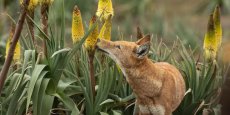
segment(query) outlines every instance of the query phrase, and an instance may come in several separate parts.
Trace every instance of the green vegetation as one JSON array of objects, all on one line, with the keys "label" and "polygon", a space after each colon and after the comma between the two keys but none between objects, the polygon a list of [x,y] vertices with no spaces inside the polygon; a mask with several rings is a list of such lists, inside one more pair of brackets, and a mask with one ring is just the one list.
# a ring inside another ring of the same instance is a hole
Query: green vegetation
[{"label": "green vegetation", "polygon": [[[79,114],[92,115],[96,114],[103,115],[131,115],[134,108],[135,97],[119,68],[110,58],[104,57],[100,52],[96,52],[93,58],[93,63],[96,95],[94,95],[90,69],[88,53],[83,45],[85,41],[97,25],[89,26],[89,21],[96,11],[97,3],[93,0],[68,0],[68,2],[63,0],[55,0],[49,9],[48,16],[48,31],[46,33],[41,25],[40,20],[39,8],[35,9],[35,14],[34,19],[28,17],[19,40],[21,45],[21,59],[19,63],[12,63],[7,76],[0,98],[0,111],[1,115],[23,115],[27,113],[35,115],[45,115],[54,114],[75,115]],[[129,37],[125,37],[131,35],[135,36],[134,31],[137,26],[129,20],[140,20],[141,28],[148,31],[153,30],[152,44],[149,58],[155,61],[166,61],[176,66],[182,73],[186,83],[187,91],[184,100],[178,108],[173,114],[176,115],[201,115],[205,113],[220,114],[220,107],[219,100],[221,88],[224,80],[225,67],[218,58],[210,61],[205,59],[202,50],[202,45],[198,43],[194,38],[198,37],[186,26],[178,22],[175,23],[174,32],[180,37],[174,40],[170,39],[170,43],[158,38],[171,36],[165,34],[165,24],[162,20],[163,18],[160,13],[155,15],[151,18],[147,19],[153,21],[153,25],[149,26],[145,23],[145,17],[144,13],[148,5],[153,2],[149,0],[137,0],[129,1],[119,0],[114,2],[114,19],[112,25],[112,40],[122,40],[135,41],[137,38]],[[6,40],[10,31],[6,34],[2,34],[11,28],[9,23],[16,22],[17,18],[15,5],[19,9],[19,5],[14,2],[5,7],[2,3],[1,9],[7,10],[8,16],[2,13],[3,21],[8,23],[0,23],[0,27],[5,27],[4,30],[0,30],[0,70],[2,67],[5,59],[5,48]],[[72,44],[71,37],[72,11],[76,4],[81,11],[85,34],[79,42]],[[34,37],[30,29],[29,19],[34,25]],[[96,22],[101,27],[103,23],[98,18]],[[45,43],[47,53],[44,53],[44,48],[41,43]],[[124,14],[119,14],[118,10],[123,10]],[[113,26],[116,24],[122,25],[117,30],[118,26]],[[126,9],[135,9],[130,12]],[[176,38],[175,33],[172,37]],[[32,41],[35,36],[35,42]],[[208,23],[208,16],[206,21]]]}]

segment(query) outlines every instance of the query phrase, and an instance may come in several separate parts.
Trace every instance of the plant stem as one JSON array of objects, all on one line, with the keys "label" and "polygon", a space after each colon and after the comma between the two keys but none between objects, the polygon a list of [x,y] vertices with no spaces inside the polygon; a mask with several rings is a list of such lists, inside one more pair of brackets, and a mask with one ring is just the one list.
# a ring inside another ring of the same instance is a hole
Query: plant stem
[{"label": "plant stem", "polygon": [[[43,3],[41,6],[41,17],[42,29],[45,34],[48,35],[48,18],[49,4]],[[43,42],[43,52],[45,56],[46,58],[47,56],[47,51],[46,40],[44,37]]]},{"label": "plant stem", "polygon": [[94,99],[96,94],[95,90],[95,86],[96,82],[95,84],[95,78],[94,73],[95,75],[94,71],[94,67],[93,63],[94,57],[94,53],[91,54],[90,52],[88,56],[89,56],[89,63],[90,75],[91,87],[93,95],[93,101]]},{"label": "plant stem", "polygon": [[24,21],[26,16],[27,8],[28,5],[30,0],[24,0],[23,3],[23,7],[21,7],[21,11],[16,27],[16,29],[13,36],[12,40],[12,44],[10,46],[7,57],[4,64],[0,74],[0,96],[1,94],[1,93],[5,80],[7,76],[7,74],[9,70],[9,68],[11,64],[13,58],[16,45],[18,41],[23,27]]},{"label": "plant stem", "polygon": [[[80,65],[80,56],[79,55],[75,55],[75,59],[76,65]],[[81,74],[80,67],[77,67],[77,68],[76,72],[77,70],[77,75],[80,76],[81,76]],[[80,50],[79,52],[78,50],[76,54],[80,54]]]},{"label": "plant stem", "polygon": [[[28,27],[29,27],[29,32],[30,32],[32,39],[34,45],[37,45],[35,44],[35,37],[34,37],[34,23],[32,21],[34,19],[34,9],[31,10],[31,11],[28,11],[28,13],[27,14],[29,15],[26,17],[26,20],[28,24]],[[28,16],[30,16],[28,17]],[[31,17],[29,18],[29,17]],[[30,19],[30,18],[32,18]],[[31,19],[32,19],[32,20]]]}]

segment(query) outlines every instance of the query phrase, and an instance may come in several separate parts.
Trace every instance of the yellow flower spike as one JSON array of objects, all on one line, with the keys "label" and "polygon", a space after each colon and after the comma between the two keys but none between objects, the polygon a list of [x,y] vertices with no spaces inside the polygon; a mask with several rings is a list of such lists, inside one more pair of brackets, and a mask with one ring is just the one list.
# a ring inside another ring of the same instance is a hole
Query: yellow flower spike
[{"label": "yellow flower spike", "polygon": [[[92,31],[87,38],[84,44],[84,45],[88,52],[93,53],[94,53],[95,49],[95,45],[98,37],[98,24],[96,24],[96,26],[94,30],[92,30]],[[90,19],[89,30],[93,25],[94,23],[95,25],[96,21],[96,16],[93,16],[91,20]]]},{"label": "yellow flower spike", "polygon": [[51,5],[52,4],[54,0],[40,0],[40,2],[39,0],[40,4],[47,4]]},{"label": "yellow flower spike", "polygon": [[15,63],[20,62],[20,57],[21,53],[19,41],[16,45],[15,52],[14,51],[14,56],[13,61],[14,59]]},{"label": "yellow flower spike", "polygon": [[75,43],[79,41],[80,41],[80,40],[84,35],[84,29],[82,21],[81,13],[77,6],[75,4],[72,17],[72,37],[73,43]]},{"label": "yellow flower spike", "polygon": [[[30,0],[30,2],[28,6],[28,10],[31,11],[35,9],[35,8],[38,4],[38,0]],[[20,0],[20,5],[22,5],[23,1],[24,0]]]},{"label": "yellow flower spike", "polygon": [[[12,26],[11,29],[9,37],[7,40],[6,47],[5,58],[7,58],[8,53],[10,46],[14,33],[15,27]],[[21,51],[20,50],[20,46],[19,41],[16,45],[14,54],[13,59],[13,60],[15,63],[20,62],[20,57]]]},{"label": "yellow flower spike", "polygon": [[217,7],[215,8],[213,17],[215,29],[216,38],[218,43],[218,49],[221,45],[222,41],[222,28],[220,18],[220,14],[221,16],[220,11],[220,7],[219,6],[215,6]]},{"label": "yellow flower spike", "polygon": [[213,14],[211,14],[209,18],[208,26],[207,31],[205,35],[205,37],[203,46],[206,60],[211,61],[211,60],[215,60],[218,48],[218,42],[215,35],[216,35],[215,33],[215,29],[213,17]]},{"label": "yellow flower spike", "polygon": [[108,19],[109,15],[112,15],[113,17],[114,13],[112,3],[112,1],[110,0],[99,0],[98,3],[98,8],[96,14],[96,15],[101,18],[99,19],[103,21]]},{"label": "yellow flower spike", "polygon": [[112,15],[110,14],[107,20],[106,19],[100,31],[100,33],[98,37],[98,38],[102,39],[111,40],[111,35],[112,21]]}]

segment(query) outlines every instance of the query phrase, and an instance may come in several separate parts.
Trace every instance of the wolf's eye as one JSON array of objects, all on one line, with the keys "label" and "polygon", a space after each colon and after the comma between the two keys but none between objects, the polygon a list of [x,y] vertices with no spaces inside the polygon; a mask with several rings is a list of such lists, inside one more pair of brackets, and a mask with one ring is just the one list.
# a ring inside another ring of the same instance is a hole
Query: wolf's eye
[{"label": "wolf's eye", "polygon": [[119,45],[114,46],[119,49],[121,49],[121,46]]}]

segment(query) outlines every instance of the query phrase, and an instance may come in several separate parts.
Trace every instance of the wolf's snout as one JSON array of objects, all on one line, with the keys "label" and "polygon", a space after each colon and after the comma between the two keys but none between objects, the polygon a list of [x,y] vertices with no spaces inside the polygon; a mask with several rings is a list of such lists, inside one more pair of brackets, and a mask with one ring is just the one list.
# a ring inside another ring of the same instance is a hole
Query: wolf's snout
[{"label": "wolf's snout", "polygon": [[99,37],[97,40],[97,43],[101,41]]},{"label": "wolf's snout", "polygon": [[101,41],[100,38],[98,38],[96,43],[96,47],[95,45],[96,49],[98,49],[98,43]]}]

